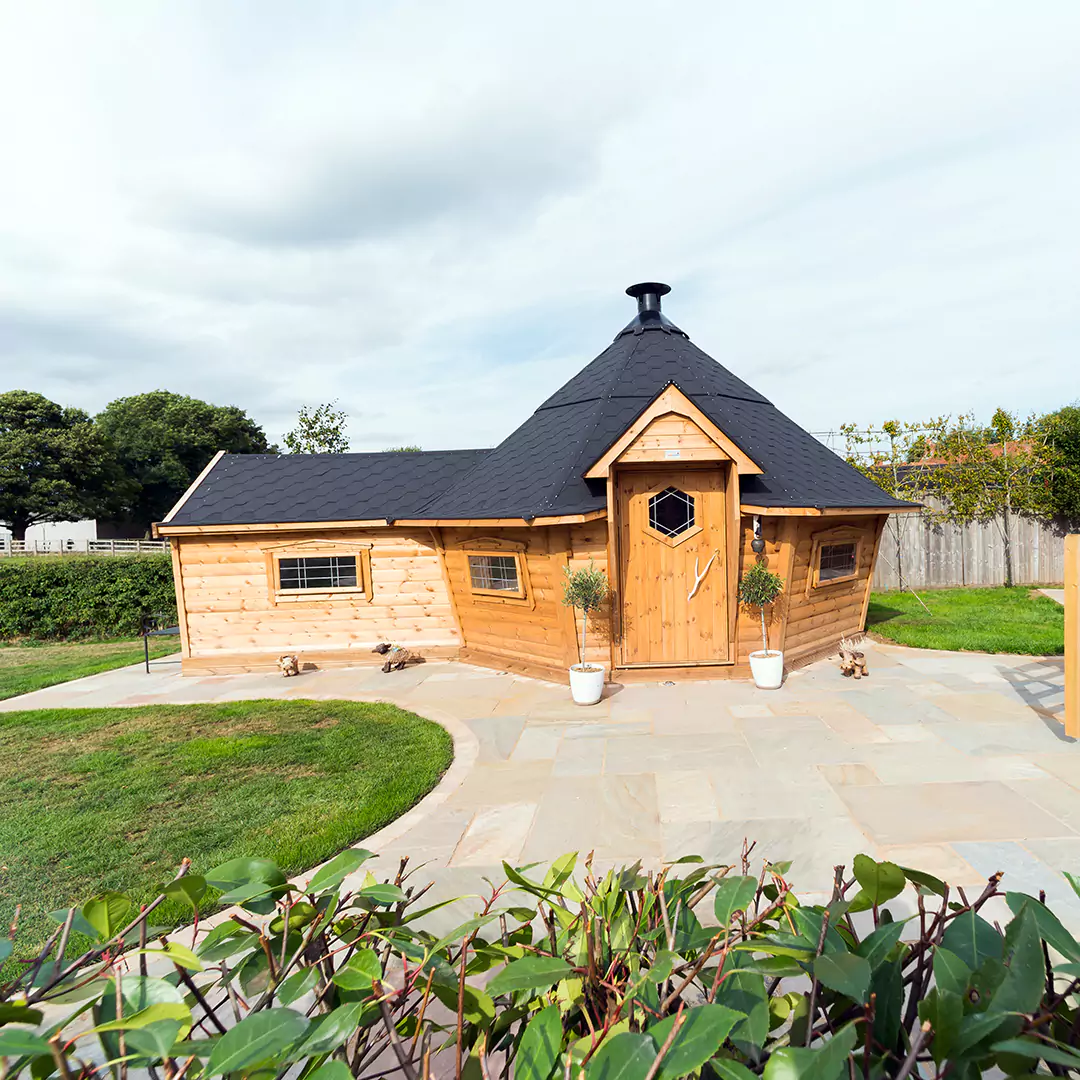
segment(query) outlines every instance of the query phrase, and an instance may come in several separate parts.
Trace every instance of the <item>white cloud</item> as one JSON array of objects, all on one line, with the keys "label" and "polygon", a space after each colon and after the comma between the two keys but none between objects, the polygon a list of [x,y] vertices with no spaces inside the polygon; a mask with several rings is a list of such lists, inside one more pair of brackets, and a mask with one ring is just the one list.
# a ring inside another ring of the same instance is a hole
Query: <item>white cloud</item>
[{"label": "white cloud", "polygon": [[160,386],[247,408],[277,438],[300,405],[337,397],[350,413],[356,449],[413,441],[431,447],[493,444],[603,347],[632,314],[621,288],[639,278],[671,281],[667,312],[695,341],[807,427],[994,407],[1045,410],[1080,396],[1076,367],[1080,165],[1080,8],[1066,0],[1029,7],[950,2],[933,5],[797,4],[549,4],[528,9],[502,3],[372,5],[344,2],[147,5],[0,1],[0,359],[4,380],[95,411],[114,397]]}]

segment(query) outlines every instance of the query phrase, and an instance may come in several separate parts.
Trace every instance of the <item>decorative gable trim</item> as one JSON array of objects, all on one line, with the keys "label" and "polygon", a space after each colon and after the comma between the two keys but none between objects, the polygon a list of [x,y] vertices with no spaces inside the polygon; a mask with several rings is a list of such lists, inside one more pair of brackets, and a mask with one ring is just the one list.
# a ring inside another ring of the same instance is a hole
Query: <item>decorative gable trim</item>
[{"label": "decorative gable trim", "polygon": [[738,474],[759,475],[764,471],[713,423],[679,388],[672,383],[648,406],[596,463],[583,474],[589,479],[604,479],[616,463],[651,461],[734,461]]}]

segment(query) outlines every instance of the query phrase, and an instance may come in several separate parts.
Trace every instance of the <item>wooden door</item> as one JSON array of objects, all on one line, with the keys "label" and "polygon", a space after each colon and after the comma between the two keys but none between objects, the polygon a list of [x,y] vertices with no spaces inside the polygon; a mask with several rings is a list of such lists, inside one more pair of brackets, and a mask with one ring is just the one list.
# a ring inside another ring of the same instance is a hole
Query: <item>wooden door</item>
[{"label": "wooden door", "polygon": [[657,468],[620,470],[616,477],[621,601],[621,656],[623,665],[696,665],[728,662],[727,525],[726,469]]}]

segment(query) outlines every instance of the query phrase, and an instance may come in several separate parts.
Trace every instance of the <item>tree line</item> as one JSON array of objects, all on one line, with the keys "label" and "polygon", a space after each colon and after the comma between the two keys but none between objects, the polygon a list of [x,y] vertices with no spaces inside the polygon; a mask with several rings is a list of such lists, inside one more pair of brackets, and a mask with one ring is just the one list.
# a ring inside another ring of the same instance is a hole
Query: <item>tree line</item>
[{"label": "tree line", "polygon": [[970,413],[915,422],[888,421],[879,427],[843,424],[846,459],[891,495],[901,499],[924,504],[924,514],[933,519],[961,524],[993,522],[1001,533],[1004,550],[1007,586],[1013,583],[1011,520],[1013,514],[1055,521],[1072,531],[1080,526],[1080,402],[1043,415],[1023,416],[998,407],[989,423],[981,423]]},{"label": "tree line", "polygon": [[[0,394],[0,522],[8,526],[15,541],[24,541],[27,529],[35,523],[89,519],[112,519],[134,532],[146,534],[152,523],[161,520],[217,452],[252,454],[278,452],[258,423],[239,407],[215,405],[195,398],[163,390],[118,398],[93,417],[81,409],[61,405],[34,391],[14,390]],[[347,414],[333,403],[300,409],[295,427],[282,438],[289,453],[339,453],[348,451]]]}]

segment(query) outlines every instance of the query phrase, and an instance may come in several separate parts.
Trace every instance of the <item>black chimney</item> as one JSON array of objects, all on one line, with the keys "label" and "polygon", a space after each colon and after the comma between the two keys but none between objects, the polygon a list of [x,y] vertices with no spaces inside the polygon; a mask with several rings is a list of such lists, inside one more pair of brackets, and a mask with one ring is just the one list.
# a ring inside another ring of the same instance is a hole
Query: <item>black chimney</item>
[{"label": "black chimney", "polygon": [[661,311],[661,297],[668,294],[671,290],[670,286],[662,283],[650,282],[645,282],[630,286],[626,290],[627,295],[638,299],[638,312]]},{"label": "black chimney", "polygon": [[637,299],[638,313],[618,336],[628,333],[639,334],[648,329],[658,329],[668,333],[676,333],[687,336],[661,312],[661,298],[670,292],[671,288],[666,284],[655,282],[642,282],[626,288],[626,294]]}]

